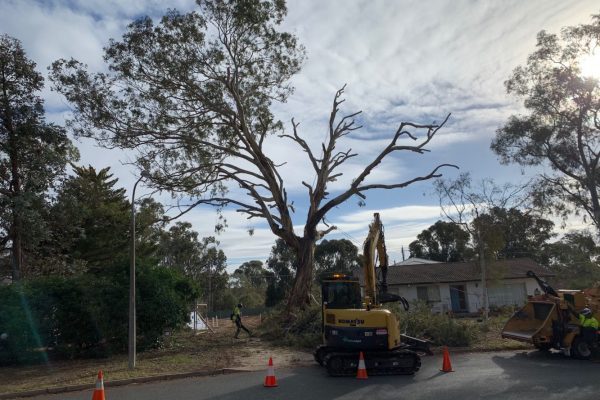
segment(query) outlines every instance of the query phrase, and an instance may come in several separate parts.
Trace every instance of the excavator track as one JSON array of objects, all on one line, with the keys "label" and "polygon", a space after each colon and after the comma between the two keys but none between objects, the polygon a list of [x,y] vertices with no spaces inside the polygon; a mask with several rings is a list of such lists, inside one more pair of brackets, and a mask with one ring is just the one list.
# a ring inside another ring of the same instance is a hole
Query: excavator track
[{"label": "excavator track", "polygon": [[[420,369],[421,363],[420,356],[416,353],[412,351],[403,349],[388,351],[370,351],[364,352],[365,362],[368,375],[412,375]],[[332,376],[355,376],[357,372],[359,357],[359,352],[355,351],[346,351],[338,349],[333,349],[329,351],[322,350],[322,361],[328,372]]]}]

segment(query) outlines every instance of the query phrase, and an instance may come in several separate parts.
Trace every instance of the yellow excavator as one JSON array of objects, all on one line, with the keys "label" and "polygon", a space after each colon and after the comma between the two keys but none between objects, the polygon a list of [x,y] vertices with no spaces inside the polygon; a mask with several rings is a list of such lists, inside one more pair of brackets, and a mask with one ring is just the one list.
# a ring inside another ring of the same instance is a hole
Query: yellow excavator
[{"label": "yellow excavator", "polygon": [[[364,297],[361,297],[361,290],[358,278],[343,274],[334,273],[322,278],[322,326],[323,344],[318,347],[314,353],[315,359],[320,365],[325,366],[331,376],[351,376],[356,374],[360,351],[364,354],[366,368],[369,375],[414,374],[421,366],[420,353],[430,353],[428,341],[407,336],[400,333],[399,321],[391,311],[382,308],[382,303],[398,302],[408,311],[409,304],[405,298],[387,292],[387,280],[388,258],[385,245],[384,230],[378,213],[374,213],[374,220],[369,227],[369,232],[363,247]],[[376,269],[376,254],[380,265]]]}]

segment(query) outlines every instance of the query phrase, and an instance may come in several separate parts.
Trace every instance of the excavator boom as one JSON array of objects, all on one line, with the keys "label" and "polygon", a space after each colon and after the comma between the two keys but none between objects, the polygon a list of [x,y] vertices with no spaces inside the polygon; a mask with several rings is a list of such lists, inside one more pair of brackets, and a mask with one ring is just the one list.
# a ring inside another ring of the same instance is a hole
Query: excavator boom
[{"label": "excavator boom", "polygon": [[375,213],[373,222],[370,224],[368,234],[363,245],[363,254],[364,258],[363,267],[363,272],[365,279],[365,302],[368,307],[380,304],[379,294],[377,288],[376,263],[376,256],[378,257],[382,276],[382,280],[380,284],[382,289],[381,292],[383,293],[387,292],[387,280],[388,258],[385,243],[384,230],[380,218],[379,213]]},{"label": "excavator boom", "polygon": [[[363,245],[363,254],[364,258],[363,265],[363,274],[365,278],[365,302],[368,308],[373,307],[379,307],[381,304],[393,302],[400,302],[407,311],[409,304],[406,299],[401,296],[393,294],[387,292],[387,286],[388,258],[383,225],[380,219],[379,213],[374,213],[374,219],[369,228],[369,232]],[[381,274],[381,278],[379,282],[377,280],[377,269],[376,262],[378,258],[379,264],[379,270]]]}]

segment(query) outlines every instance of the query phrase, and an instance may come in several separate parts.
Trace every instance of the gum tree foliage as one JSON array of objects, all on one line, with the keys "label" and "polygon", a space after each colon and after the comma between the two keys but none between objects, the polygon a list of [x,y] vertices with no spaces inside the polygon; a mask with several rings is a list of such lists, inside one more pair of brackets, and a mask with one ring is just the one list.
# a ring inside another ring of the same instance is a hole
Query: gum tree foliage
[{"label": "gum tree foliage", "polygon": [[316,246],[315,255],[315,267],[317,275],[321,273],[334,272],[351,273],[353,269],[358,268],[360,264],[358,249],[351,241],[346,239],[332,240],[325,239]]},{"label": "gum tree foliage", "polygon": [[192,225],[188,222],[176,222],[173,226],[162,232],[159,242],[159,248],[158,252],[160,265],[163,266],[180,270],[184,275],[197,278],[201,269],[201,261],[204,249],[196,231],[192,230]]},{"label": "gum tree foliage", "polygon": [[[288,310],[307,305],[313,277],[315,243],[335,227],[322,229],[318,227],[329,211],[354,196],[364,199],[368,190],[401,188],[415,182],[439,176],[440,165],[422,176],[391,184],[365,184],[365,179],[390,154],[403,151],[421,153],[447,119],[440,124],[421,125],[405,122],[391,133],[389,144],[365,166],[346,189],[335,194],[329,193],[328,185],[341,176],[344,163],[357,155],[351,149],[338,150],[338,140],[360,128],[353,119],[360,113],[339,116],[343,90],[336,92],[329,120],[327,140],[315,150],[300,136],[297,123],[292,120],[291,131],[286,133],[271,111],[272,102],[284,102],[291,93],[290,78],[299,71],[304,57],[304,50],[293,35],[277,30],[287,12],[284,0],[198,0],[199,11],[181,14],[172,10],[156,24],[149,18],[141,18],[132,23],[120,41],[112,40],[104,51],[109,73],[89,73],[86,66],[74,60],[59,60],[53,64],[51,74],[55,89],[64,94],[74,108],[74,118],[68,125],[80,136],[92,136],[105,146],[136,149],[138,166],[150,173],[152,185],[194,199],[191,207],[206,203],[221,208],[231,206],[248,218],[264,219],[272,232],[292,249],[296,258],[297,271],[288,301]],[[265,151],[267,141],[290,140],[306,153],[309,165],[317,176],[314,185],[305,184],[309,202],[301,234],[294,232],[293,207],[277,164]],[[227,192],[227,187],[238,188],[242,191]]]},{"label": "gum tree foliage", "polygon": [[266,262],[267,272],[267,286],[265,304],[268,307],[279,304],[288,294],[291,289],[296,270],[296,259],[293,250],[281,239],[277,239]]},{"label": "gum tree foliage", "polygon": [[585,213],[596,227],[600,229],[600,201],[598,197],[600,178],[599,162],[600,158],[600,83],[597,77],[582,76],[580,64],[586,56],[600,54],[600,14],[593,16],[593,23],[563,28],[559,36],[542,31],[538,34],[536,50],[529,56],[526,65],[517,67],[505,84],[507,92],[524,100],[525,114],[511,116],[504,126],[499,129],[491,145],[492,150],[497,153],[503,163],[515,163],[525,166],[545,166],[551,173],[542,173],[535,187],[536,198],[541,205],[545,205],[565,216],[572,211]]},{"label": "gum tree foliage", "polygon": [[234,272],[234,276],[245,280],[245,282],[254,288],[260,288],[265,286],[266,282],[266,275],[267,271],[263,267],[263,262],[259,260],[251,260],[240,265]]},{"label": "gum tree foliage", "polygon": [[43,102],[38,93],[44,86],[43,76],[35,70],[36,64],[27,58],[20,41],[7,35],[0,35],[0,257],[10,252],[13,280],[18,280],[26,271],[27,260],[33,253],[38,242],[43,239],[47,233],[42,210],[47,206],[48,198],[47,191],[64,172],[67,162],[78,157],[76,149],[71,145],[64,128],[45,122]]},{"label": "gum tree foliage", "polygon": [[548,261],[546,249],[549,240],[554,236],[553,231],[554,223],[538,216],[533,213],[513,208],[508,209],[497,207],[493,207],[486,213],[479,216],[474,224],[482,226],[494,231],[497,236],[496,240],[499,244],[493,255],[493,259],[510,259],[526,257],[531,258],[537,262],[546,265]]},{"label": "gum tree foliage", "polygon": [[217,247],[219,244],[214,237],[206,237],[199,240],[198,233],[192,229],[191,222],[177,222],[162,234],[158,247],[159,265],[178,270],[198,284],[201,289],[203,299],[208,305],[209,311],[214,311],[220,295],[225,291],[228,283],[228,275],[226,271],[227,259],[223,251]]},{"label": "gum tree foliage", "polygon": [[417,239],[409,244],[410,256],[443,262],[452,262],[468,260],[473,254],[473,250],[469,247],[470,235],[460,225],[452,222],[446,222],[440,220],[417,235]]},{"label": "gum tree foliage", "polygon": [[549,257],[549,267],[556,275],[552,280],[556,288],[579,289],[589,288],[600,283],[600,247],[596,244],[593,234],[587,231],[574,231],[568,233],[559,241],[550,244],[547,249]]},{"label": "gum tree foliage", "polygon": [[267,285],[267,279],[268,271],[263,268],[263,262],[258,260],[252,260],[242,264],[234,272],[232,276],[231,294],[236,304],[241,302],[246,308],[262,307],[265,305]]}]

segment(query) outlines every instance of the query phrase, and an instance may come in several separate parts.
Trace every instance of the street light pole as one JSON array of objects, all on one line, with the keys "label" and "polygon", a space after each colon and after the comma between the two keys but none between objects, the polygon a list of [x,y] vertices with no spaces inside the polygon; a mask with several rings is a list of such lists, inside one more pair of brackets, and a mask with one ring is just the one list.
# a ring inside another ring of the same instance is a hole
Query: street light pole
[{"label": "street light pole", "polygon": [[134,369],[136,364],[136,294],[136,288],[135,269],[136,260],[135,243],[136,239],[135,234],[135,194],[137,186],[142,179],[146,177],[146,175],[143,171],[141,175],[134,185],[132,194],[131,207],[131,250],[130,273],[129,308],[129,320],[128,343],[128,363],[129,369]]}]

